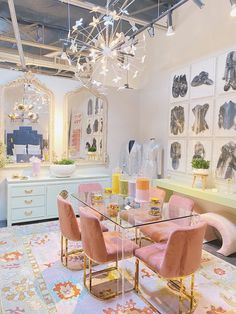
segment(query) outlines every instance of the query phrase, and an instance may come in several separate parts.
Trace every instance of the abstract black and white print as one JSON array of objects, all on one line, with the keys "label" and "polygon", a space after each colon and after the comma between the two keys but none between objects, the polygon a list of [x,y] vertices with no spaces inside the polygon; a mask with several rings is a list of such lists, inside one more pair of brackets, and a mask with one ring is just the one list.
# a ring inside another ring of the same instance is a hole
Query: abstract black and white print
[{"label": "abstract black and white print", "polygon": [[217,157],[216,162],[216,168],[215,173],[217,178],[225,179],[229,179],[236,180],[236,141],[232,140],[227,140],[229,141],[219,141],[215,148],[215,152]]},{"label": "abstract black and white print", "polygon": [[233,92],[236,92],[236,49],[231,49],[233,50],[228,51],[220,56],[218,57],[217,82],[217,93],[220,94],[229,94]]},{"label": "abstract black and white print", "polygon": [[171,77],[171,95],[170,99],[171,103],[179,101],[183,101],[187,99],[188,99],[189,93],[189,86],[190,70],[189,68],[185,68],[183,69],[182,69],[173,73]]},{"label": "abstract black and white print", "polygon": [[170,140],[168,144],[168,170],[174,171],[185,172],[186,168],[186,144],[185,140],[173,139],[174,140]]},{"label": "abstract black and white print", "polygon": [[191,86],[190,95],[192,99],[194,98],[205,97],[209,97],[214,95],[215,87],[215,77],[216,59],[212,58],[193,64],[191,68],[191,75],[190,84]]},{"label": "abstract black and white print", "polygon": [[191,163],[194,158],[203,158],[207,160],[211,160],[212,156],[212,141],[210,140],[202,139],[199,139],[195,140],[189,140],[188,145],[188,152],[187,165],[187,169],[188,173],[192,173],[192,168]]},{"label": "abstract black and white print", "polygon": [[218,136],[225,136],[223,137],[231,136],[235,136],[236,134],[236,96],[234,97],[227,97],[229,96],[221,98],[219,97],[216,102],[215,115],[215,135]]},{"label": "abstract black and white print", "polygon": [[187,131],[188,113],[188,104],[186,103],[180,104],[173,104],[170,109],[169,124],[169,135],[172,136],[185,136]]}]

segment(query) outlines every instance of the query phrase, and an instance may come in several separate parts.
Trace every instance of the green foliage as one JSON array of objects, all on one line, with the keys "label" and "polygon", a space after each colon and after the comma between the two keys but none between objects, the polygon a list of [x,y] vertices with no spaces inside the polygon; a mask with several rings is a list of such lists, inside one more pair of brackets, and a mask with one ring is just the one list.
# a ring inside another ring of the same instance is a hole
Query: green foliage
[{"label": "green foliage", "polygon": [[96,147],[92,146],[88,149],[88,152],[96,152]]},{"label": "green foliage", "polygon": [[208,160],[206,160],[202,158],[194,158],[192,161],[192,168],[199,169],[209,169],[210,165],[210,161]]},{"label": "green foliage", "polygon": [[69,159],[64,159],[66,158],[59,160],[58,160],[54,162],[54,164],[61,165],[70,165],[74,164],[74,161]]}]

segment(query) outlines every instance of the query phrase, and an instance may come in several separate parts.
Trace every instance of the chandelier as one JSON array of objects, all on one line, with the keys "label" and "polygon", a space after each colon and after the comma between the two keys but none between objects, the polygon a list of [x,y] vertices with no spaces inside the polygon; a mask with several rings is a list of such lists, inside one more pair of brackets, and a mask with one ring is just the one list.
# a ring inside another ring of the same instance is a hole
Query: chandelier
[{"label": "chandelier", "polygon": [[26,119],[27,120],[33,123],[37,123],[39,119],[39,115],[37,112],[33,111],[34,107],[34,104],[42,104],[45,100],[44,101],[44,96],[39,93],[31,84],[25,83],[24,86],[24,91],[22,99],[22,102],[16,102],[13,109],[13,112],[9,113],[8,116],[9,117],[11,122],[17,122],[19,121],[23,123]]},{"label": "chandelier", "polygon": [[84,85],[91,86],[98,88],[108,84],[109,81],[119,89],[126,88],[128,81],[128,77],[136,79],[139,75],[146,58],[145,51],[145,35],[143,34],[136,38],[135,34],[139,29],[133,21],[124,21],[122,18],[129,15],[129,7],[135,0],[128,0],[124,1],[123,5],[119,7],[119,0],[107,0],[106,9],[105,14],[98,13],[100,7],[95,7],[90,11],[91,15],[91,21],[88,25],[84,25],[83,18],[79,18],[68,34],[68,38],[65,42],[69,50],[64,49],[61,58],[66,60],[71,64],[76,64],[76,72],[75,76],[81,80]]}]

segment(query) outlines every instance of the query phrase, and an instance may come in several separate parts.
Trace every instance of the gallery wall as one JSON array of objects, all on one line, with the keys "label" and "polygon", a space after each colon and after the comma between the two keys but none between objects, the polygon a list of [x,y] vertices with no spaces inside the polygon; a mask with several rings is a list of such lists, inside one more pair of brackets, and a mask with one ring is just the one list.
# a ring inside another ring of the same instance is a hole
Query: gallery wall
[{"label": "gallery wall", "polygon": [[[140,94],[140,132],[142,140],[154,136],[159,139],[163,146],[165,155],[164,161],[165,175],[170,174],[168,170],[168,139],[170,138],[169,125],[169,117],[171,102],[173,107],[173,100],[170,99],[171,89],[173,79],[172,74],[182,69],[206,60],[212,60],[216,57],[228,51],[236,49],[235,38],[236,18],[230,17],[230,3],[223,0],[208,0],[201,11],[192,1],[190,1],[174,12],[173,18],[176,32],[174,36],[167,37],[163,31],[159,31],[154,38],[148,38],[147,43],[147,70],[144,74],[143,78],[145,82]],[[171,176],[186,180],[191,180],[190,169]],[[218,97],[215,93],[212,97],[214,102]],[[214,141],[213,134],[211,134],[211,142]],[[185,163],[189,162],[186,157]],[[187,103],[190,102],[188,97]]]},{"label": "gallery wall", "polygon": [[[118,166],[119,162],[120,149],[121,145],[131,138],[138,139],[139,137],[139,108],[138,104],[139,102],[137,90],[125,90],[119,91],[115,88],[108,88],[106,96],[108,100],[108,121],[107,144],[107,149],[109,160],[109,167],[99,166],[79,166],[76,173],[111,173],[112,169]],[[63,118],[64,114],[64,97],[66,93],[74,90],[80,87],[80,82],[69,79],[42,75],[37,75],[35,76],[53,92],[55,99],[54,133],[54,148],[56,155],[60,158],[63,154],[66,148],[63,146],[64,124]],[[6,219],[6,202],[5,177],[11,177],[13,173],[22,174],[30,174],[31,168],[14,168],[0,169],[0,220]],[[24,73],[10,70],[0,69],[0,86],[4,85],[12,81],[23,75]],[[46,176],[49,175],[49,171],[47,167],[42,169],[42,174]]]}]

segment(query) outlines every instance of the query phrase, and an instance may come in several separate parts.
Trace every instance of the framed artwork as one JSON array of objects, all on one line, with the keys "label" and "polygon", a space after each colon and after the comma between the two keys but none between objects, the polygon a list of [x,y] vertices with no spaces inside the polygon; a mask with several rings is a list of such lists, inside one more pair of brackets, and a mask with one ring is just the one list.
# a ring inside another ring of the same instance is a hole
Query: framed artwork
[{"label": "framed artwork", "polygon": [[230,50],[223,54],[218,57],[217,62],[217,94],[229,94],[233,92],[236,92],[236,48]]},{"label": "framed artwork", "polygon": [[189,116],[189,136],[193,137],[210,136],[212,135],[213,123],[213,99],[207,98],[205,99],[200,99],[191,101],[190,105]]},{"label": "framed artwork", "polygon": [[186,136],[188,128],[188,103],[175,103],[171,105],[169,115],[169,136],[175,136],[173,137],[180,136]]},{"label": "framed artwork", "polygon": [[189,140],[188,145],[187,167],[187,172],[190,173],[192,172],[192,168],[191,163],[192,159],[195,158],[200,157],[211,161],[212,159],[212,143],[211,139],[207,140],[208,139],[191,139],[193,140]]},{"label": "framed artwork", "polygon": [[214,95],[215,89],[216,66],[216,58],[212,58],[193,64],[191,67],[190,91],[190,94],[191,98],[209,97]]},{"label": "framed artwork", "polygon": [[176,138],[178,139],[173,139],[169,140],[168,144],[167,153],[168,161],[167,166],[168,170],[178,172],[185,172],[186,170],[186,140],[184,139],[180,139]]},{"label": "framed artwork", "polygon": [[214,142],[213,157],[213,164],[215,173],[215,177],[219,179],[225,179],[236,180],[236,141],[235,139],[223,138],[225,139],[220,139]]},{"label": "framed artwork", "polygon": [[171,83],[170,90],[171,88],[170,97],[170,101],[171,103],[179,101],[184,101],[188,100],[189,96],[189,88],[190,72],[190,68],[188,67],[181,69],[174,72],[171,76]]},{"label": "framed artwork", "polygon": [[230,95],[223,97],[219,97],[216,102],[215,108],[215,112],[214,135],[217,136],[221,136],[225,137],[236,136],[236,95],[230,94]]}]

